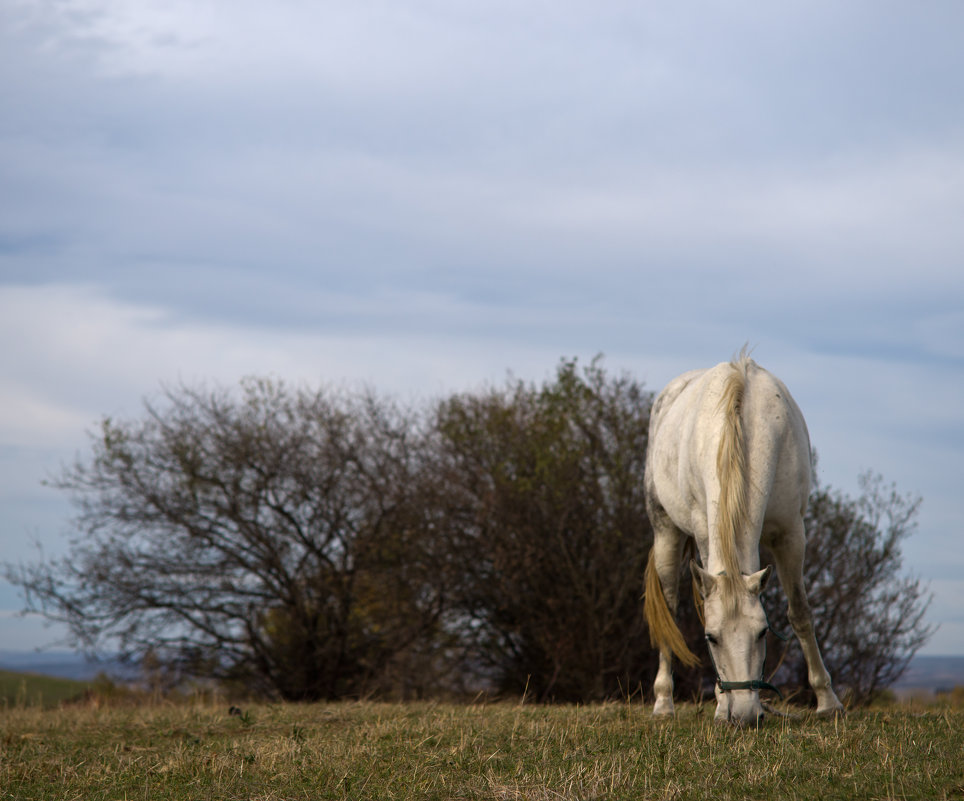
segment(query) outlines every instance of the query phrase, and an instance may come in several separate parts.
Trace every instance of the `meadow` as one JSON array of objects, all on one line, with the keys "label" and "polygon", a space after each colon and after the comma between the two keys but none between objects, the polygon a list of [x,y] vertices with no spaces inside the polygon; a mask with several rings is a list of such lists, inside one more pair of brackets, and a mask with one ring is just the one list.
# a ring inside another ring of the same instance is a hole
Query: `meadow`
[{"label": "meadow", "polygon": [[424,703],[395,704],[368,702],[300,705],[253,705],[238,709],[221,702],[99,705],[91,701],[56,708],[16,705],[0,710],[0,799],[170,799],[180,801],[211,799],[527,799],[538,801],[606,799],[964,799],[964,710],[947,706],[901,706],[855,711],[840,719],[817,719],[805,713],[770,720],[759,730],[737,730],[713,723],[711,706],[682,705],[675,720],[655,720],[647,707],[632,702],[584,706],[542,706],[507,703],[460,705]]}]

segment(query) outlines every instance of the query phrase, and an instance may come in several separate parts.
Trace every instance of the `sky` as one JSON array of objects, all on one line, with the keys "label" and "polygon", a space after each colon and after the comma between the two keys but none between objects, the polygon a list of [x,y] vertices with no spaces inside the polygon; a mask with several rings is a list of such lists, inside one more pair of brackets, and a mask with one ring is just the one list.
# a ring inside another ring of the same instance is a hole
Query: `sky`
[{"label": "sky", "polygon": [[[755,359],[785,381],[807,418],[822,483],[856,497],[861,472],[878,471],[902,493],[923,498],[917,529],[904,545],[904,573],[923,579],[934,596],[927,620],[939,628],[921,653],[964,655],[964,491],[964,80],[964,6],[957,0],[655,3],[559,0],[354,0],[347,2],[220,0],[0,0],[0,562],[66,554],[72,511],[67,499],[41,482],[89,451],[88,436],[103,415],[135,419],[164,386],[212,381],[229,387],[251,374],[311,385],[361,385],[416,401],[502,382],[508,374],[537,382],[552,376],[560,358],[604,356],[609,371],[630,373],[655,392],[680,372],[725,361],[749,342]],[[0,582],[0,650],[55,643],[63,633],[20,611],[18,589]]]}]

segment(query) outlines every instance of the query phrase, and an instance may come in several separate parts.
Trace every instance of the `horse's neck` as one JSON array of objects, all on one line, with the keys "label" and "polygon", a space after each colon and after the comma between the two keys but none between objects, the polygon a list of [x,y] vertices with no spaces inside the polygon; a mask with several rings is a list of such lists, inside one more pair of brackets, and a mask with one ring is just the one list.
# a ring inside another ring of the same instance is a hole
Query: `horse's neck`
[{"label": "horse's neck", "polygon": [[[759,538],[748,536],[739,536],[736,543],[736,561],[740,568],[740,574],[747,575],[760,570]],[[715,574],[722,574],[726,572],[724,561],[719,550],[719,543],[709,542],[706,554],[701,553],[701,558],[708,572]]]}]

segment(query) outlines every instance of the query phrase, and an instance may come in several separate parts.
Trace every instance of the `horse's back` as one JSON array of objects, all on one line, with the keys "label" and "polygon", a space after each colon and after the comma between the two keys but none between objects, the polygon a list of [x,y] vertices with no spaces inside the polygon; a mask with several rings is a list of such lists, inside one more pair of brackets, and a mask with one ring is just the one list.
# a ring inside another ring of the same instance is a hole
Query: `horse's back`
[{"label": "horse's back", "polygon": [[669,382],[654,402],[651,415],[646,470],[646,488],[649,503],[661,506],[676,525],[699,540],[707,536],[706,504],[708,495],[712,496],[717,483],[715,460],[722,430],[722,417],[719,406],[729,365],[725,363],[715,367],[687,372]]},{"label": "horse's back", "polygon": [[751,361],[743,410],[749,480],[748,487],[751,494],[766,494],[756,502],[765,504],[764,537],[767,527],[782,529],[795,523],[803,516],[809,495],[811,468],[811,454],[808,430],[803,415],[795,401],[782,381]]},{"label": "horse's back", "polygon": [[671,381],[659,395],[653,407],[647,463],[647,491],[680,528],[700,539],[709,535],[708,509],[717,502],[720,485],[718,456],[727,421],[728,392],[734,380],[743,381],[736,412],[740,416],[744,441],[748,500],[755,528],[785,527],[804,511],[809,490],[810,458],[808,433],[802,414],[783,382],[751,360],[745,357],[707,369],[688,372]]}]

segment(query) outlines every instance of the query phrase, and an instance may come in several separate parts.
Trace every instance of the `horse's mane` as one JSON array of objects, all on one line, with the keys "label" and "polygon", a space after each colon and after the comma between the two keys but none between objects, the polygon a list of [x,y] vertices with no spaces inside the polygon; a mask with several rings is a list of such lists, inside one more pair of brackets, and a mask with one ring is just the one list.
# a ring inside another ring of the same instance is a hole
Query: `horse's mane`
[{"label": "horse's mane", "polygon": [[725,417],[717,457],[717,473],[720,489],[717,517],[717,531],[719,538],[720,556],[725,572],[719,585],[722,590],[724,602],[728,605],[735,605],[743,588],[740,566],[737,559],[736,538],[744,526],[748,515],[746,445],[742,414],[742,410],[747,381],[747,371],[753,363],[744,347],[737,358],[731,361],[731,371],[725,382],[719,408]]},{"label": "horse's mane", "polygon": [[[748,370],[753,363],[745,348],[730,362],[731,370],[726,379],[720,401],[724,422],[717,457],[717,474],[720,487],[717,523],[721,559],[724,569],[719,585],[725,604],[735,605],[744,586],[737,557],[736,538],[744,526],[748,512],[746,447],[742,416],[742,410],[746,387]],[[699,665],[699,660],[687,646],[666,600],[655,566],[654,551],[651,549],[645,573],[644,611],[653,644],[676,654],[680,661],[689,666]],[[699,615],[701,603],[694,586],[694,595]]]}]

